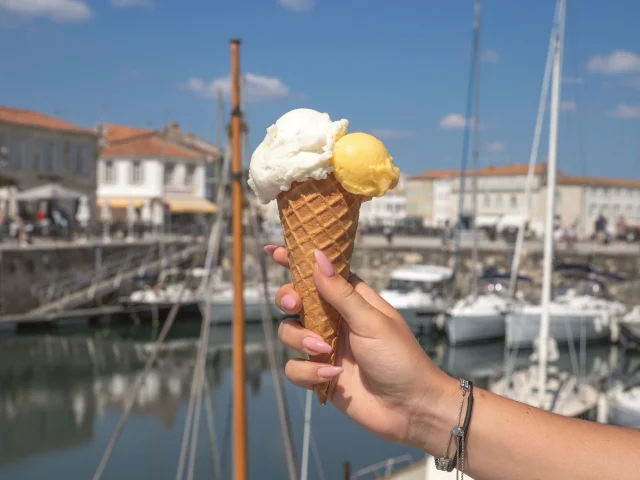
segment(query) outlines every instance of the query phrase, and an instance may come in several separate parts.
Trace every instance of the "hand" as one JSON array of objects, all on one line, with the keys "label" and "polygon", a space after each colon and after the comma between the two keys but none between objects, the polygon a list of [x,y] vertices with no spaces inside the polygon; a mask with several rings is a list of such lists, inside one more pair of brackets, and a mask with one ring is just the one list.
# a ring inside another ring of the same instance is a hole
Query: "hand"
[{"label": "hand", "polygon": [[[290,360],[285,366],[285,374],[291,382],[303,388],[312,389],[313,385],[333,380],[334,386],[329,399],[342,413],[370,431],[390,441],[418,446],[423,444],[416,431],[424,426],[418,419],[421,405],[426,401],[438,401],[433,385],[448,378],[427,356],[400,314],[363,281],[353,274],[347,281],[334,273],[333,266],[324,254],[317,252],[313,278],[320,295],[337,309],[344,318],[334,366],[301,359]],[[279,329],[279,338],[289,347],[310,355],[328,353],[331,349],[318,334],[306,329],[295,319],[285,319]],[[286,284],[277,292],[276,303],[281,310],[296,315],[301,309],[302,303],[292,284]],[[285,247],[269,245],[264,250],[280,265],[290,268]]]}]

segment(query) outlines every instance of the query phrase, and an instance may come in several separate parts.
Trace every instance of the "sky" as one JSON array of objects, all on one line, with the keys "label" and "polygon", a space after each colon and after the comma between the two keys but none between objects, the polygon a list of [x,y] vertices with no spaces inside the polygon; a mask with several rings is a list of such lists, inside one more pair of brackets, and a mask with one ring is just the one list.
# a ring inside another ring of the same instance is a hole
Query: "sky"
[{"label": "sky", "polygon": [[[105,122],[160,129],[166,121],[178,121],[182,128],[213,140],[216,136],[216,91],[223,91],[225,124],[229,118],[230,38],[241,38],[241,67],[246,87],[245,115],[250,128],[249,148],[254,149],[264,137],[266,128],[290,109],[305,107],[327,112],[334,119],[347,118],[352,131],[370,132],[384,141],[400,169],[408,174],[461,166],[463,135],[470,122],[465,113],[473,18],[473,0],[71,0],[0,0],[0,56],[4,61],[0,76],[0,101],[2,105],[35,110],[90,127]],[[640,4],[637,0],[568,0],[560,123],[559,169],[569,174],[640,179],[640,37],[637,33]],[[479,118],[480,166],[528,162],[554,10],[555,0],[482,0]],[[540,156],[546,156],[548,128],[544,128]]]}]

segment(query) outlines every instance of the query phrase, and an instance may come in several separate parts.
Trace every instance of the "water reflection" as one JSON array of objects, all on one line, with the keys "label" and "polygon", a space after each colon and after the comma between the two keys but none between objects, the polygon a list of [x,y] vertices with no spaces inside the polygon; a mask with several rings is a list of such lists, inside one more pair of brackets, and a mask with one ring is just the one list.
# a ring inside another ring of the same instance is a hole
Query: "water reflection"
[{"label": "water reflection", "polygon": [[[65,336],[32,336],[4,339],[0,351],[0,475],[3,479],[90,478],[121,413],[124,400],[147,360],[156,334],[150,327],[128,327],[123,329]],[[137,397],[127,429],[104,478],[174,478],[196,352],[199,324],[178,324],[164,345],[159,360],[145,380]],[[255,474],[267,472],[270,478],[286,478],[286,471],[271,377],[262,331],[257,325],[247,328],[247,371],[251,471]],[[341,462],[349,459],[356,469],[389,456],[410,453],[418,457],[418,452],[377,439],[345,420],[333,408],[316,408],[313,426],[327,478],[338,478]],[[231,368],[231,329],[219,326],[210,345],[206,375],[214,396],[218,456],[223,465],[211,465],[211,450],[205,427],[201,428],[197,473],[212,479],[214,470],[221,469],[221,478],[230,478],[230,402],[232,385]],[[470,378],[482,386],[500,375],[504,364],[503,344],[496,344],[451,348],[430,338],[420,338],[421,343],[432,358],[450,374]],[[568,350],[561,351],[559,367],[571,371],[576,367],[595,381],[609,377],[610,365],[616,364],[615,351],[608,346],[589,347],[582,364],[578,352],[573,358]],[[301,440],[302,424],[301,392],[287,383],[288,404],[296,440]],[[517,356],[516,367],[527,365],[529,352],[522,352]],[[293,353],[282,350],[278,355],[284,360]]]}]

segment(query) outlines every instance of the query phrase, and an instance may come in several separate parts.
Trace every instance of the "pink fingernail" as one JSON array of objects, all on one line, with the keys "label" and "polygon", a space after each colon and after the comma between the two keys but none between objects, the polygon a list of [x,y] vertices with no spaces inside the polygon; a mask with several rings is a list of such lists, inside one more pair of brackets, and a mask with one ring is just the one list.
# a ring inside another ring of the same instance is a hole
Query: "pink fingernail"
[{"label": "pink fingernail", "polygon": [[342,367],[334,366],[326,366],[318,368],[317,372],[318,376],[322,377],[323,378],[332,378],[338,375],[343,372],[343,368]]},{"label": "pink fingernail", "polygon": [[331,352],[331,346],[325,342],[309,336],[304,337],[302,343],[305,348],[310,351],[318,354],[327,353]]},{"label": "pink fingernail", "polygon": [[314,253],[316,260],[316,262],[320,270],[325,276],[329,277],[333,276],[335,272],[332,264],[328,258],[322,251],[316,250]]},{"label": "pink fingernail", "polygon": [[288,310],[293,310],[296,306],[296,300],[290,295],[284,295],[281,299],[281,306]]}]

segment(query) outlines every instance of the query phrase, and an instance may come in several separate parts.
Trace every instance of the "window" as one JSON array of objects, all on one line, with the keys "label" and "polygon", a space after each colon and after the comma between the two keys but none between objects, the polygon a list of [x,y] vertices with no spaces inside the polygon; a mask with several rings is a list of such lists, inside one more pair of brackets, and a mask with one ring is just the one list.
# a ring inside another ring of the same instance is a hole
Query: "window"
[{"label": "window", "polygon": [[33,169],[34,154],[32,150],[32,142],[30,138],[26,138],[23,142],[23,148],[22,163],[21,168],[26,169],[24,170],[29,170]]},{"label": "window", "polygon": [[590,216],[592,216],[596,214],[598,208],[596,203],[591,203],[589,206],[588,211]]},{"label": "window", "polygon": [[93,167],[95,159],[95,146],[92,144],[87,144],[82,147],[81,171],[80,173],[84,175],[91,175],[93,171]]},{"label": "window", "polygon": [[615,214],[618,214],[621,210],[621,206],[619,204],[615,204],[614,209]]},{"label": "window", "polygon": [[75,175],[81,174],[82,168],[79,147],[73,143],[69,143],[67,147],[67,163],[69,172]]},{"label": "window", "polygon": [[143,164],[139,161],[133,161],[131,167],[131,183],[135,185],[139,185],[144,183],[143,174]]},{"label": "window", "polygon": [[196,171],[195,166],[189,165],[186,168],[185,178],[185,182],[187,186],[193,186],[195,183],[195,173]]},{"label": "window", "polygon": [[486,194],[484,196],[484,206],[488,208],[489,207],[491,206],[491,199],[490,195]]},{"label": "window", "polygon": [[174,171],[175,167],[173,164],[167,163],[164,168],[164,184],[167,185],[173,185],[174,181]]},{"label": "window", "polygon": [[517,209],[518,207],[518,199],[516,195],[512,195],[510,199],[510,207],[513,209]]},{"label": "window", "polygon": [[626,211],[628,215],[632,214],[633,206],[630,204],[629,203],[626,207]]},{"label": "window", "polygon": [[107,184],[114,184],[116,181],[114,165],[112,161],[106,161],[104,164],[104,183]]},{"label": "window", "polygon": [[42,140],[39,144],[39,161],[39,171],[45,173],[50,173],[54,171],[54,146],[52,142],[46,140]]},{"label": "window", "polygon": [[501,208],[502,206],[502,195],[498,194],[496,196],[496,206],[497,208]]},{"label": "window", "polygon": [[56,141],[51,143],[52,147],[52,171],[56,173],[63,173],[62,163],[62,159],[63,147],[62,143]]}]

